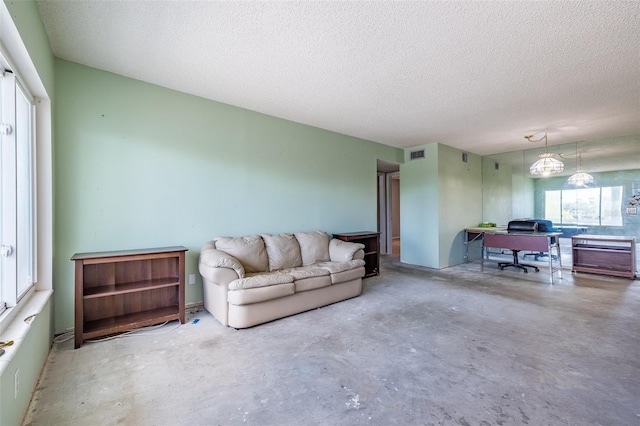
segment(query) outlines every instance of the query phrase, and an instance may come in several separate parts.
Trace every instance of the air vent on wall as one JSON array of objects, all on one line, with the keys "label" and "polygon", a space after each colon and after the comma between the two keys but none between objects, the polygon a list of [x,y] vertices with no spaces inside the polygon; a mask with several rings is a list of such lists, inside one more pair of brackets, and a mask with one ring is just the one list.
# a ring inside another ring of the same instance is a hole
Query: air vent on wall
[{"label": "air vent on wall", "polygon": [[462,153],[462,162],[467,163],[468,161],[468,157],[467,153]]},{"label": "air vent on wall", "polygon": [[425,151],[423,150],[417,150],[419,151],[414,151],[410,152],[410,160],[425,158]]}]

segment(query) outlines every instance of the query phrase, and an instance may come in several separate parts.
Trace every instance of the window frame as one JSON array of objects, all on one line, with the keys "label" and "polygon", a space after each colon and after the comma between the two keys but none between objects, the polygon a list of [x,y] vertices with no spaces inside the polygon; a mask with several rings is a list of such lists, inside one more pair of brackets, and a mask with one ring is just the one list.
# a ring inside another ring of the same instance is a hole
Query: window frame
[{"label": "window frame", "polygon": [[2,190],[0,201],[0,244],[11,247],[12,253],[6,257],[0,256],[0,318],[9,310],[19,305],[22,300],[26,300],[35,290],[37,279],[37,234],[36,173],[36,107],[34,97],[21,81],[4,50],[0,47],[0,122],[2,126],[0,133],[0,186]]},{"label": "window frame", "polygon": [[[33,199],[33,241],[38,243],[34,247],[33,260],[37,273],[32,277],[37,283],[21,299],[17,305],[0,314],[0,334],[14,325],[24,324],[17,319],[21,311],[25,309],[38,314],[53,297],[53,230],[54,226],[53,207],[53,112],[53,101],[49,90],[54,88],[53,74],[54,58],[50,55],[47,47],[44,51],[39,50],[40,42],[32,37],[34,52],[29,51],[4,1],[0,3],[0,50],[22,86],[32,95],[35,102],[34,140]],[[20,326],[15,329],[21,332],[11,338],[18,338],[25,335],[27,329]],[[40,67],[36,68],[33,53],[40,61]],[[53,318],[51,318],[51,327],[53,327]]]}]

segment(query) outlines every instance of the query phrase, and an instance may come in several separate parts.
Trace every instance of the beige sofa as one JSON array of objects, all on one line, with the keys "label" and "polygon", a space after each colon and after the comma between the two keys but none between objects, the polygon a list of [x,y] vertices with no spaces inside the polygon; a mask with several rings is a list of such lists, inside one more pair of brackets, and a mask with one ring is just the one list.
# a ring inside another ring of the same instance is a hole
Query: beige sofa
[{"label": "beige sofa", "polygon": [[319,307],[360,295],[362,290],[362,278],[365,274],[363,245],[334,239],[322,231],[254,235],[242,237],[218,237],[204,245],[201,250],[199,268],[203,281],[205,308],[224,325],[236,328],[245,328]]}]

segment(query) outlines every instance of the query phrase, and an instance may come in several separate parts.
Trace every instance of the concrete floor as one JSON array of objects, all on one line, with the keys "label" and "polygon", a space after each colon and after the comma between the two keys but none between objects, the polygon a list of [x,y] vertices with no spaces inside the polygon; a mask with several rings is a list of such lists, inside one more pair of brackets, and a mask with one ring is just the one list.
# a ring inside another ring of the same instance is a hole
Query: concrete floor
[{"label": "concrete floor", "polygon": [[395,425],[640,425],[640,281],[566,273],[558,285],[549,286],[547,274],[499,271],[494,263],[487,264],[482,275],[476,262],[438,271],[398,264],[397,258],[387,257],[383,261],[382,275],[365,280],[363,296],[245,330],[225,329],[204,310],[190,315],[190,322],[177,328],[175,322],[143,335],[87,344],[75,351],[72,341],[54,345],[23,424],[27,425]]}]

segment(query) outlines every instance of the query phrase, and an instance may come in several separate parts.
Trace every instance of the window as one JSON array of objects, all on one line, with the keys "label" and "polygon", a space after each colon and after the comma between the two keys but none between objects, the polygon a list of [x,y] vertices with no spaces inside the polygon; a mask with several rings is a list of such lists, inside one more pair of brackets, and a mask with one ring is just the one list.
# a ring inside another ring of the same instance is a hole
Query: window
[{"label": "window", "polygon": [[545,218],[557,224],[574,224],[598,226],[623,226],[622,212],[623,186],[612,186],[610,187],[588,188],[565,190],[557,190],[545,191]]},{"label": "window", "polygon": [[34,208],[33,168],[34,164],[34,123],[35,109],[32,98],[19,82],[5,57],[0,54],[0,217],[0,314],[8,307],[15,306],[20,300],[34,285],[35,279],[34,272],[35,248],[34,237],[35,233],[33,216]]}]

